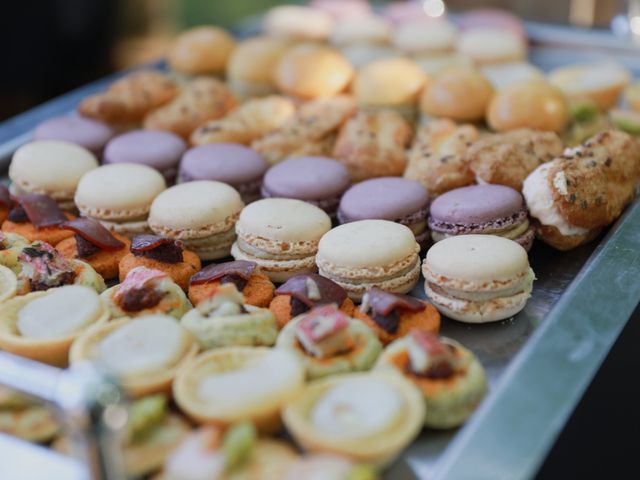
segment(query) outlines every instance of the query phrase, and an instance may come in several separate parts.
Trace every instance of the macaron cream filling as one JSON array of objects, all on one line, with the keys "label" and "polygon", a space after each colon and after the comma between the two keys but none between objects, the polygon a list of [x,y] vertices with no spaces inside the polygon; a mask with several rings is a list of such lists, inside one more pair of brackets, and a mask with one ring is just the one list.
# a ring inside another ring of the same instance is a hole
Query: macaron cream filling
[{"label": "macaron cream filling", "polygon": [[[526,178],[523,184],[523,194],[526,200],[531,215],[537,219],[541,224],[556,227],[561,234],[566,236],[581,235],[588,233],[588,229],[573,225],[566,221],[555,204],[551,185],[549,181],[549,171],[552,166],[552,161],[541,165]],[[553,179],[554,185],[560,191],[562,191],[562,179],[557,176]]]}]

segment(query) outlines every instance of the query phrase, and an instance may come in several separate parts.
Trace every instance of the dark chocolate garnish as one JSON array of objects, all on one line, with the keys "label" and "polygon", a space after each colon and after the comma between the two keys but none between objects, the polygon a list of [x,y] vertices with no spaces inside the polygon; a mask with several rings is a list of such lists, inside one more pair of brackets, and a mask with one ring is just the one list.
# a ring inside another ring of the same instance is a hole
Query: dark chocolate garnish
[{"label": "dark chocolate garnish", "polygon": [[28,194],[17,197],[17,201],[24,210],[30,222],[38,229],[57,226],[67,221],[66,217],[56,202],[52,198],[47,195],[39,194]]},{"label": "dark chocolate garnish", "polygon": [[97,248],[93,253],[99,250],[112,251],[116,251],[125,247],[125,244],[113,236],[113,234],[99,222],[96,220],[84,217],[81,217],[64,223],[63,228],[71,230],[76,233],[76,239],[81,238],[91,245]]},{"label": "dark chocolate garnish", "polygon": [[295,317],[310,310],[309,306],[294,297],[291,297],[290,302],[290,316]]},{"label": "dark chocolate garnish", "polygon": [[130,249],[134,256],[141,256],[165,263],[179,263],[183,261],[183,245],[181,241],[167,237],[154,235],[144,234],[133,238]]},{"label": "dark chocolate garnish", "polygon": [[87,258],[97,253],[102,250],[100,248],[84,238],[80,234],[75,234],[76,245],[77,255],[80,258]]},{"label": "dark chocolate garnish", "polygon": [[211,264],[201,270],[191,277],[190,282],[191,285],[204,284],[214,282],[219,280],[221,284],[230,282],[234,283],[239,291],[242,291],[248,282],[257,265],[255,262],[240,260],[216,264]]},{"label": "dark chocolate garnish", "polygon": [[367,298],[367,305],[376,315],[388,316],[391,312],[399,309],[414,312],[420,311],[426,308],[424,303],[410,296],[388,292],[377,287],[373,287],[366,292]]},{"label": "dark chocolate garnish", "polygon": [[[318,305],[329,304],[336,304],[339,308],[347,297],[345,290],[335,282],[325,277],[312,273],[306,273],[293,276],[276,290],[276,294],[283,295],[290,295],[292,299],[295,299],[307,306],[307,310]],[[313,282],[317,288],[309,289],[309,282]],[[320,298],[315,298],[318,293]]]},{"label": "dark chocolate garnish", "polygon": [[387,315],[383,315],[379,313],[374,313],[372,316],[373,321],[381,328],[390,334],[395,334],[398,329],[400,321],[400,316],[398,310],[393,310]]},{"label": "dark chocolate garnish", "polygon": [[28,223],[29,219],[27,215],[25,210],[19,205],[11,209],[9,213],[7,218],[12,222],[17,223]]},{"label": "dark chocolate garnish", "polygon": [[129,312],[136,312],[155,307],[161,300],[164,295],[164,293],[151,288],[139,288],[137,289],[131,289],[126,291],[119,299],[119,304],[122,309]]}]

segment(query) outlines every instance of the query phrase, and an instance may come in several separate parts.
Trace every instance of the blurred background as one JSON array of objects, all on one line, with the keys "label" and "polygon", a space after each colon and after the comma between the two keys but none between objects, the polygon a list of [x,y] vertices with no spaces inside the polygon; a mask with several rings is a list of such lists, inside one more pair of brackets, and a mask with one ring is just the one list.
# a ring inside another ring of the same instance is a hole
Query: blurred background
[{"label": "blurred background", "polygon": [[[187,26],[211,23],[232,28],[276,4],[295,3],[271,0],[22,0],[18,2],[3,2],[0,18],[0,50],[2,61],[0,80],[0,120],[10,117],[48,99],[112,72],[160,58],[174,34]],[[610,28],[620,16],[625,16],[635,8],[640,9],[640,0],[446,0],[447,9],[453,12],[479,6],[498,7],[510,10],[528,20],[606,29]],[[374,4],[382,5],[388,2],[375,1]]]}]

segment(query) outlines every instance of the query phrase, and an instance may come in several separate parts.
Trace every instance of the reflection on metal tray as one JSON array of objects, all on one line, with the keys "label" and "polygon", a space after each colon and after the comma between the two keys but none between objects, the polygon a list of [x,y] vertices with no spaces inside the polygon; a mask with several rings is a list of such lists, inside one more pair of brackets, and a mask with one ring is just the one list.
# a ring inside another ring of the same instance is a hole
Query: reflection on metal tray
[{"label": "reflection on metal tray", "polygon": [[[640,202],[636,201],[604,238],[566,253],[557,252],[541,244],[536,244],[530,256],[537,278],[532,297],[523,311],[511,320],[485,325],[470,325],[443,320],[442,333],[460,341],[475,352],[487,370],[491,391],[480,408],[462,429],[445,432],[425,431],[389,471],[385,478],[401,480],[417,478],[478,479],[519,479],[532,477],[640,299],[640,252]],[[7,166],[11,153],[29,138],[30,131],[40,120],[71,111],[81,98],[103,88],[115,78],[110,77],[72,92],[0,125],[0,171]],[[569,48],[560,49],[538,46],[532,50],[532,60],[544,69],[582,59],[594,58],[592,54]],[[613,56],[639,73],[638,66],[617,55]],[[422,286],[418,285],[413,293],[423,297]]]}]

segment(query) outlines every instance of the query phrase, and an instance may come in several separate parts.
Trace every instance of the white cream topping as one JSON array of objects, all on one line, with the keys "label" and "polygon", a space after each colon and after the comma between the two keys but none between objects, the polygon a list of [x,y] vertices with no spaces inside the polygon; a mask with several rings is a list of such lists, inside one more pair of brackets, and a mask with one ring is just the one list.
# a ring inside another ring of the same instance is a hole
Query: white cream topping
[{"label": "white cream topping", "polygon": [[158,371],[171,366],[179,359],[184,349],[186,331],[171,317],[160,315],[151,315],[141,317],[123,325],[103,338],[96,347],[96,360],[109,370],[116,374],[123,375]]},{"label": "white cream topping", "polygon": [[211,432],[207,430],[202,430],[187,437],[172,453],[165,463],[165,477],[169,480],[216,480],[221,479],[224,473],[226,460],[222,451],[218,451],[212,450],[210,444],[212,443]]},{"label": "white cream topping", "polygon": [[100,298],[94,290],[88,287],[71,285],[56,289],[50,294],[27,303],[18,313],[16,328],[22,336],[34,338],[54,338],[68,335],[79,330],[93,322],[99,314],[101,309]]},{"label": "white cream topping", "polygon": [[222,373],[212,374],[204,377],[197,389],[198,396],[205,402],[215,402],[216,408],[222,411],[236,411],[253,408],[276,399],[302,376],[302,369],[298,361],[291,352],[281,350],[272,350],[267,354],[246,363],[239,368]]},{"label": "white cream topping", "polygon": [[[539,220],[541,224],[555,227],[564,235],[582,235],[587,233],[588,229],[583,228],[572,225],[565,220],[554,203],[552,192],[549,184],[547,180],[549,170],[554,162],[549,162],[541,165],[526,178],[523,184],[523,193],[531,215]],[[561,178],[554,178],[554,186],[562,192]],[[566,183],[564,186],[566,192]]]},{"label": "white cream topping", "polygon": [[310,413],[310,420],[314,427],[325,433],[346,438],[362,438],[382,432],[395,422],[401,413],[403,406],[403,401],[396,391],[385,381],[374,378],[362,378],[342,383],[332,388],[319,399],[313,407]]}]

